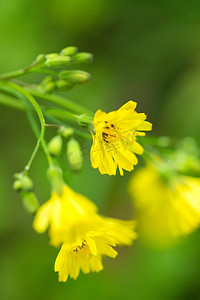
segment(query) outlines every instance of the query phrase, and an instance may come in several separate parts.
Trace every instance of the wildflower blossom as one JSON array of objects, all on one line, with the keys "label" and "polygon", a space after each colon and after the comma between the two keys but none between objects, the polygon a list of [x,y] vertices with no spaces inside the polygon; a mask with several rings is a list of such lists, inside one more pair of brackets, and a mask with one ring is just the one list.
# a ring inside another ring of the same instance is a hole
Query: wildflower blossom
[{"label": "wildflower blossom", "polygon": [[182,235],[186,235],[198,228],[200,223],[200,178],[196,178],[182,175],[170,176],[169,180],[164,179],[156,168],[149,163],[145,168],[138,170],[131,180],[129,187],[129,191],[132,196],[137,211],[140,235],[150,241],[155,241],[156,243],[163,244],[170,242],[175,238]]},{"label": "wildflower blossom", "polygon": [[65,235],[68,228],[82,219],[85,218],[90,218],[93,214],[97,212],[97,206],[88,199],[82,195],[75,192],[68,186],[63,183],[62,194],[60,195],[54,191],[53,191],[50,199],[42,205],[38,210],[34,219],[33,226],[38,233],[42,233],[46,231],[49,226],[50,243],[55,246],[60,245],[63,241],[63,235]]},{"label": "wildflower blossom", "polygon": [[61,248],[56,259],[54,269],[59,275],[59,281],[67,281],[68,275],[75,280],[78,276],[81,269],[83,273],[98,272],[103,269],[102,260],[102,256],[108,256],[112,258],[116,257],[118,253],[113,247],[117,245],[131,245],[133,240],[138,236],[133,232],[134,222],[130,221],[122,221],[110,218],[104,218],[97,216],[91,220],[77,224],[73,231],[73,240],[64,243]]},{"label": "wildflower blossom", "polygon": [[118,252],[112,248],[118,245],[131,245],[132,241],[138,236],[134,231],[135,225],[134,221],[123,221],[111,218],[101,217],[97,212],[97,207],[88,199],[70,189],[67,185],[63,184],[62,194],[60,195],[53,191],[51,198],[38,209],[33,224],[34,229],[41,234],[49,227],[49,231],[50,241],[53,246],[62,246],[55,262],[55,271],[59,273],[59,281],[66,281],[69,275],[72,278],[76,279],[81,269],[84,273],[93,272],[98,272],[103,269],[102,258],[105,255],[115,258]]},{"label": "wildflower blossom", "polygon": [[146,134],[140,131],[146,131],[151,130],[152,126],[149,122],[145,121],[146,117],[145,113],[137,113],[135,110],[137,103],[130,100],[119,109],[108,114],[99,110],[96,112],[93,121],[95,132],[93,136],[93,144],[90,153],[92,168],[98,168],[101,174],[115,175],[117,167],[119,168],[120,175],[123,175],[123,170],[131,171],[138,162],[136,155],[134,153],[142,155],[143,151],[143,147],[136,141],[136,136],[143,136]]}]

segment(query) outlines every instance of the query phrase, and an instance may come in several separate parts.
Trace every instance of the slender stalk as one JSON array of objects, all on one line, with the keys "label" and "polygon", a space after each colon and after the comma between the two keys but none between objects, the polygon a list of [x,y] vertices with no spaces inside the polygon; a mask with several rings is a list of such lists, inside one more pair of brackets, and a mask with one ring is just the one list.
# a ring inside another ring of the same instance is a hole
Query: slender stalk
[{"label": "slender stalk", "polygon": [[73,102],[70,100],[63,97],[59,96],[55,94],[45,94],[38,91],[38,90],[26,87],[27,91],[32,94],[32,95],[41,99],[46,100],[50,102],[54,103],[60,106],[77,114],[80,114],[87,113],[91,115],[93,115],[93,113],[86,108],[78,104]]},{"label": "slender stalk", "polygon": [[44,60],[44,55],[38,55],[38,56],[34,62],[28,66],[24,68],[14,71],[5,73],[1,75],[0,76],[0,81],[3,80],[7,80],[24,75],[28,73],[33,72],[37,69],[34,68],[40,64],[40,66],[42,66],[41,64]]},{"label": "slender stalk", "polygon": [[[34,108],[37,114],[40,121],[41,128],[40,135],[37,142],[33,152],[29,160],[24,169],[23,173],[24,173],[28,172],[32,164],[40,146],[41,142],[44,138],[45,130],[45,122],[43,114],[38,104],[34,98],[23,88],[19,86],[12,82],[7,82],[3,84],[5,84],[9,87],[15,91],[19,98],[21,98],[21,95],[29,101],[30,103]],[[49,159],[50,164],[52,164],[51,158],[47,150],[47,153],[45,153],[47,156],[48,161]]]},{"label": "slender stalk", "polygon": [[0,94],[0,104],[7,106],[11,108],[18,109],[16,110],[24,111],[26,110],[23,104],[19,101],[14,98],[4,94]]},{"label": "slender stalk", "polygon": [[[4,94],[0,94],[0,104],[7,106],[11,108],[16,109],[20,111],[26,112],[27,110],[33,112],[31,108],[27,107],[22,103],[15,98],[9,96]],[[56,126],[56,127],[65,126],[66,128],[66,123],[62,121],[59,120],[48,113],[45,113],[43,112],[46,119],[53,123],[48,125],[50,125],[51,126],[46,126],[49,124],[45,124],[45,127]],[[78,129],[74,129],[73,127],[74,133],[74,135],[85,139],[91,139],[91,134],[80,130]],[[56,114],[54,110],[55,116]],[[44,109],[45,111],[45,108]]]},{"label": "slender stalk", "polygon": [[55,108],[46,108],[45,110],[44,108],[44,113],[46,113],[53,116],[53,117],[64,120],[68,122],[73,123],[77,125],[78,124],[79,116],[64,110]]}]

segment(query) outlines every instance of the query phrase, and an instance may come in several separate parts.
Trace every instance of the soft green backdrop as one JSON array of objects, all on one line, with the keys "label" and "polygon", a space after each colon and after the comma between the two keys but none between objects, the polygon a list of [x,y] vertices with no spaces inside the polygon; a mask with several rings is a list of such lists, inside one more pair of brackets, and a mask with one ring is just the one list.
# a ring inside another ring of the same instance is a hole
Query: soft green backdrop
[{"label": "soft green backdrop", "polygon": [[[67,97],[81,103],[94,111],[100,108],[106,111],[116,109],[127,100],[132,99],[138,101],[138,111],[147,113],[149,121],[154,124],[153,133],[160,135],[186,136],[191,135],[199,139],[200,135],[199,115],[200,111],[200,2],[196,0],[172,0],[168,1],[148,0],[144,1],[134,0],[51,0],[45,1],[33,0],[0,0],[0,72],[11,71],[27,65],[40,53],[56,52],[68,45],[78,46],[80,50],[94,52],[95,62],[84,69],[92,73],[93,79],[88,85],[78,87],[67,93]],[[61,299],[85,300],[95,299],[180,300],[200,300],[200,272],[199,268],[200,250],[200,231],[197,231],[179,242],[171,248],[160,250],[144,245],[138,240],[133,247],[121,249],[117,260],[105,259],[104,270],[98,274],[81,275],[76,281],[70,280],[66,283],[58,283],[56,274],[53,270],[54,261],[58,250],[49,246],[47,235],[37,235],[32,229],[32,217],[27,214],[22,207],[20,197],[12,191],[13,173],[21,171],[29,157],[35,144],[35,140],[24,114],[0,106],[0,264],[0,300],[46,299],[50,300]],[[123,178],[103,176],[89,166],[89,144],[84,150],[84,170],[78,175],[73,175],[66,169],[66,177],[68,182],[73,188],[91,198],[99,207],[101,213],[126,219],[131,218],[131,201],[125,190],[130,175],[126,174]],[[35,183],[35,190],[41,202],[49,198],[50,190],[45,173],[46,161],[41,150],[30,173]],[[54,132],[50,129],[46,136],[51,136]],[[26,80],[37,80],[36,76],[30,77]]]}]

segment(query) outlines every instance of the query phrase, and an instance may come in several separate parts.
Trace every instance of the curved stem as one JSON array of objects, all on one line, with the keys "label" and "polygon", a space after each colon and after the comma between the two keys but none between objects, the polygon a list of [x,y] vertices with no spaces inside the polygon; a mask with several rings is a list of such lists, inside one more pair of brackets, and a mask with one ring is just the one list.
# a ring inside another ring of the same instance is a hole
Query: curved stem
[{"label": "curved stem", "polygon": [[[29,111],[33,112],[31,108],[27,107],[21,102],[17,100],[17,99],[4,94],[0,94],[0,104],[19,110],[24,112]],[[65,126],[66,128],[67,124],[66,123],[56,118],[48,112],[49,113],[44,113],[45,117],[51,122],[53,126]],[[91,140],[92,137],[90,133],[73,128],[74,132],[74,135],[82,138]],[[54,109],[53,112],[54,115],[58,115],[58,111],[56,114],[55,111]],[[47,124],[45,124],[45,127],[47,127]],[[45,106],[44,109],[45,111]],[[1,90],[1,86],[0,88]],[[66,115],[65,116],[66,118]]]},{"label": "curved stem", "polygon": [[91,115],[93,115],[93,113],[86,108],[78,104],[73,102],[70,100],[63,97],[59,96],[55,94],[47,94],[39,92],[38,90],[26,87],[26,90],[34,96],[48,101],[56,104],[60,106],[77,114],[80,114],[87,113]]},{"label": "curved stem", "polygon": [[[38,151],[41,142],[43,141],[45,132],[45,122],[43,114],[38,104],[34,98],[23,88],[19,86],[12,82],[6,82],[6,85],[12,89],[17,92],[18,96],[21,95],[22,95],[31,103],[34,108],[37,114],[40,121],[41,126],[41,130],[40,135],[37,142],[34,150],[27,164],[24,169],[23,173],[24,173],[28,172]],[[44,153],[46,154],[46,155],[50,164],[52,164],[52,160],[48,151]]]},{"label": "curved stem", "polygon": [[13,78],[18,77],[31,72],[35,70],[33,69],[44,61],[44,55],[40,54],[42,55],[38,55],[38,56],[34,62],[28,66],[22,69],[21,69],[14,71],[5,73],[1,75],[0,76],[0,81],[8,80]]}]

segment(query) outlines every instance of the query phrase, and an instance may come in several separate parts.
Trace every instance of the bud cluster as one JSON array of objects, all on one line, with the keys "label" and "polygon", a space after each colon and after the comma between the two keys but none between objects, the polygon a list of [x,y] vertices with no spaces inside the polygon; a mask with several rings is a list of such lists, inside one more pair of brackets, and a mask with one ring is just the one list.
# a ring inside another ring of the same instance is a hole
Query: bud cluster
[{"label": "bud cluster", "polygon": [[[74,87],[75,85],[84,84],[90,81],[91,75],[87,72],[80,70],[63,70],[54,74],[56,78],[53,76],[49,76],[45,77],[41,84],[39,86],[42,91],[46,93],[49,93],[53,91],[65,91],[70,89]],[[86,52],[78,52],[78,48],[70,46],[63,49],[58,53],[51,53],[44,56],[43,66],[50,68],[65,68],[76,65],[81,64],[89,63],[93,61],[93,54]]]},{"label": "bud cluster", "polygon": [[65,153],[69,167],[73,172],[79,172],[82,168],[82,155],[81,148],[79,143],[74,137],[74,130],[73,128],[61,126],[58,131],[57,135],[56,135],[49,141],[48,146],[48,150],[51,155],[51,156],[55,158],[60,156],[63,148],[63,139],[65,139],[66,140]]},{"label": "bud cluster", "polygon": [[22,200],[23,205],[26,210],[27,211],[32,214],[34,214],[37,210],[39,206],[39,204],[38,200],[36,196],[33,192],[33,183],[30,177],[22,173],[20,173],[14,175],[15,180],[13,185],[13,189],[21,194]]}]

